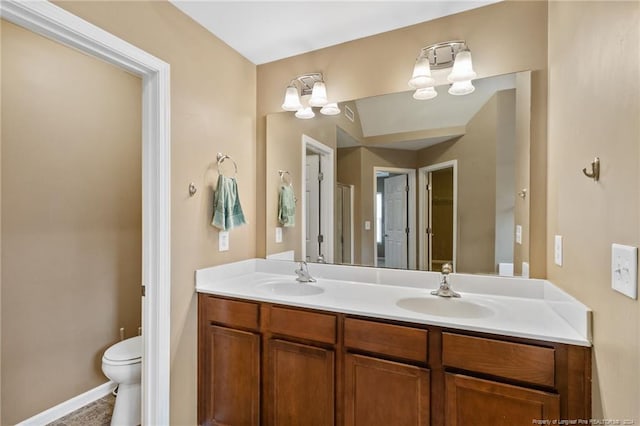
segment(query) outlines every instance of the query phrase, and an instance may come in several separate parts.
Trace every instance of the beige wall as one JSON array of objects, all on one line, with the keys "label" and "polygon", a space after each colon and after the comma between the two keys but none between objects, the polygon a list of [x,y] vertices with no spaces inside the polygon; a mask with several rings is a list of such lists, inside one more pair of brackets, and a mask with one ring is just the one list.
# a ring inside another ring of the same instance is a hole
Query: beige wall
[{"label": "beige wall", "polygon": [[[256,67],[167,2],[79,2],[60,2],[58,5],[169,63],[171,67],[172,190],[171,233],[172,243],[171,266],[172,271],[171,316],[171,425],[196,425],[196,300],[194,290],[194,269],[254,257],[255,253],[256,215],[255,199],[256,171],[255,117],[256,111]],[[218,151],[231,155],[239,165],[238,182],[243,208],[249,224],[230,232],[230,251],[222,253],[217,252],[217,232],[210,224],[212,212],[212,186],[216,181],[215,156]],[[188,185],[192,180],[199,189],[193,198],[188,197]]]},{"label": "beige wall", "polygon": [[117,341],[120,327],[125,327],[126,337],[136,335],[140,325],[141,229],[141,80],[135,76],[9,23],[2,24],[2,117],[5,125],[2,129],[2,295],[2,388],[3,424],[14,424],[107,381],[101,371],[101,357],[106,348]]},{"label": "beige wall", "polygon": [[[546,107],[547,21],[547,2],[522,2],[502,2],[463,13],[365,38],[258,66],[257,125],[257,173],[264,176],[266,164],[266,115],[280,110],[286,84],[295,76],[306,72],[319,71],[324,73],[330,98],[341,101],[408,90],[406,83],[410,75],[415,57],[421,47],[437,42],[454,39],[465,39],[473,52],[474,67],[479,78],[525,70],[534,70],[532,77],[532,165],[536,170],[530,190],[531,202],[540,207],[531,213],[531,276],[544,277],[546,273],[545,235],[546,219],[544,207],[546,202]],[[266,222],[258,217],[257,254],[263,256],[267,248],[265,237]],[[266,205],[266,186],[259,183],[256,203],[260,206]]]},{"label": "beige wall", "polygon": [[495,273],[494,259],[496,204],[496,156],[498,105],[499,94],[496,94],[477,112],[467,125],[467,131],[465,136],[418,151],[418,166],[422,167],[457,159],[458,175],[457,258],[457,271],[469,271],[483,273]]},{"label": "beige wall", "polygon": [[[612,290],[610,282],[611,242],[640,246],[640,79],[640,2],[565,2],[557,1],[549,4],[549,122],[548,143],[549,153],[547,261],[549,278],[593,309],[594,364],[593,385],[593,418],[634,419],[636,424],[640,421],[640,306],[638,301],[630,299]],[[582,175],[582,168],[587,166],[596,155],[602,160],[601,181],[597,183]],[[553,260],[553,238],[556,234],[564,236],[564,258],[562,267],[556,266]]]}]

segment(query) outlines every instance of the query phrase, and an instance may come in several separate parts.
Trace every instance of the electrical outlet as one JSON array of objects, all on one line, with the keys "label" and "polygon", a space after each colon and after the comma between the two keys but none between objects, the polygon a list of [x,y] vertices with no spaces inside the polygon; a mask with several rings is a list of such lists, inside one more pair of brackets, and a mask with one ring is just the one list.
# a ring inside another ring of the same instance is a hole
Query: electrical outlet
[{"label": "electrical outlet", "polygon": [[229,249],[229,232],[225,231],[220,231],[219,234],[219,251],[221,252],[230,250]]},{"label": "electrical outlet", "polygon": [[561,266],[562,266],[563,262],[563,240],[562,236],[558,235],[555,235],[554,242],[554,261],[556,265]]},{"label": "electrical outlet", "polygon": [[275,230],[275,242],[278,243],[282,243],[283,241],[283,228],[281,227],[276,227]]},{"label": "electrical outlet", "polygon": [[638,249],[635,247],[622,245],[613,243],[612,245],[611,276],[612,288],[617,291],[633,299],[637,299],[637,255]]},{"label": "electrical outlet", "polygon": [[365,230],[371,230],[371,222],[369,221],[365,221],[364,224]]},{"label": "electrical outlet", "polygon": [[518,244],[522,244],[522,226],[520,225],[516,225],[515,238],[515,242]]}]

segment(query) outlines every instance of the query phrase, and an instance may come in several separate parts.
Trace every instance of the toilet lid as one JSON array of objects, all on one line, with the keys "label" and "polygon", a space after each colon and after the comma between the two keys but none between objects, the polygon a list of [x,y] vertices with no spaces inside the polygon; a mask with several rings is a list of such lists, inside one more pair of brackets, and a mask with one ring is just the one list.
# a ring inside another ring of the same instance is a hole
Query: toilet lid
[{"label": "toilet lid", "polygon": [[142,336],[138,336],[121,341],[113,345],[106,350],[104,354],[104,358],[111,361],[126,361],[141,358],[142,348]]}]

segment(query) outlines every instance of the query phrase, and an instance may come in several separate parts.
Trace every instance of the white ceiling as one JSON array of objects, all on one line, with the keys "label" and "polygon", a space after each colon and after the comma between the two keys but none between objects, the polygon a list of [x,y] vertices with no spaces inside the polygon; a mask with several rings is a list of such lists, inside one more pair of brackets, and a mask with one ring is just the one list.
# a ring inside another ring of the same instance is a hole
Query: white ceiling
[{"label": "white ceiling", "polygon": [[457,0],[367,1],[356,0],[346,1],[306,0],[291,1],[193,0],[169,0],[178,8],[252,62],[256,64],[262,64],[341,43],[480,7],[501,0],[481,0],[461,1]]}]

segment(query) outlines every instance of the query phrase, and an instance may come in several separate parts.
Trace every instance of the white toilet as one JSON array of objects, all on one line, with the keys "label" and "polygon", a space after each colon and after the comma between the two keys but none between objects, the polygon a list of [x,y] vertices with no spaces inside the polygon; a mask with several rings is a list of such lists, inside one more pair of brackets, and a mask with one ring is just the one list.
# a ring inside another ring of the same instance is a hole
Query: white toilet
[{"label": "white toilet", "polygon": [[106,350],[102,359],[102,371],[109,379],[118,384],[118,391],[111,421],[111,426],[135,426],[141,424],[141,370],[142,336],[138,336],[118,342]]}]

